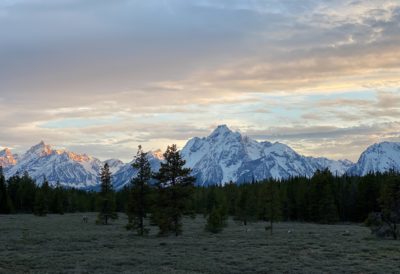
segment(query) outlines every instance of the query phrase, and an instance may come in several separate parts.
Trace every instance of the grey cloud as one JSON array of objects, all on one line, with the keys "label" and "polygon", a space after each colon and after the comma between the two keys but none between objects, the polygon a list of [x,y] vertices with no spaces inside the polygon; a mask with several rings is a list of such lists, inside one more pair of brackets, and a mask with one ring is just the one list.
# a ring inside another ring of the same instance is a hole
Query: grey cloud
[{"label": "grey cloud", "polygon": [[[334,139],[340,137],[351,135],[368,135],[372,133],[375,133],[379,130],[388,126],[387,124],[385,125],[376,125],[372,126],[366,125],[357,126],[346,128],[341,128],[334,126],[325,126],[303,127],[287,127],[271,128],[265,131],[254,132],[252,131],[246,133],[250,136],[259,139],[293,139],[321,139],[325,138]],[[400,125],[398,122],[394,125]]]},{"label": "grey cloud", "polygon": [[394,121],[398,121],[398,117],[400,116],[400,94],[396,92],[376,91],[376,98],[373,100],[351,99],[326,99],[320,100],[314,103],[305,103],[302,107],[305,109],[320,109],[319,113],[311,112],[307,112],[301,116],[304,119],[325,120],[338,118],[344,121],[350,121],[371,120],[375,121],[388,118]]},{"label": "grey cloud", "polygon": [[361,152],[374,143],[385,141],[400,141],[400,122],[394,122],[390,123],[380,123],[369,125],[362,125],[345,128],[330,126],[299,127],[293,128],[282,127],[278,128],[272,128],[268,130],[248,131],[246,133],[251,136],[260,140],[279,141],[290,145],[301,153],[312,156],[316,155],[336,158],[337,159],[342,159],[346,158],[355,161],[357,160]]},{"label": "grey cloud", "polygon": [[[29,146],[36,140],[44,139],[82,151],[88,146],[88,153],[108,158],[121,156],[127,158],[140,141],[151,147],[174,141],[184,142],[189,137],[206,135],[217,122],[230,123],[238,128],[255,127],[263,120],[279,119],[283,114],[274,112],[273,107],[278,106],[287,110],[295,109],[300,112],[299,117],[283,119],[290,126],[278,129],[275,123],[264,126],[269,129],[259,136],[285,138],[305,151],[306,145],[328,153],[334,153],[332,140],[329,147],[325,139],[337,138],[337,145],[343,145],[342,154],[350,144],[345,138],[351,139],[363,135],[362,141],[371,141],[379,134],[377,124],[382,125],[379,130],[387,132],[383,125],[394,127],[399,124],[383,124],[388,121],[398,121],[399,110],[395,107],[398,99],[395,95],[381,93],[377,101],[341,99],[313,105],[317,110],[309,114],[310,104],[299,105],[292,97],[301,90],[309,94],[325,92],[325,88],[337,84],[340,89],[399,87],[400,55],[400,9],[397,1],[358,1],[276,0],[272,1],[244,0],[200,1],[172,0],[168,1],[104,0],[21,0],[0,2],[0,119],[0,144],[14,146],[20,149]],[[119,121],[80,128],[68,127],[61,129],[45,128],[47,122],[57,123],[70,119],[92,119],[105,120],[115,116]],[[283,98],[265,100],[255,94],[284,92]],[[356,109],[351,111],[342,110],[344,105]],[[349,122],[340,129],[337,125],[344,121]],[[305,119],[311,125],[303,129]],[[332,118],[331,122],[322,122],[326,117]]]}]

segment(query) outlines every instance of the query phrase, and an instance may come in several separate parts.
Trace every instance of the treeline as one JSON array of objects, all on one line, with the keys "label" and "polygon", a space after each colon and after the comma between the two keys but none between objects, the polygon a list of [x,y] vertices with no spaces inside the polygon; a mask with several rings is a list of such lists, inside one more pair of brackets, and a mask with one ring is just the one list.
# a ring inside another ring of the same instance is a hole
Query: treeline
[{"label": "treeline", "polygon": [[243,184],[239,185],[232,183],[222,186],[196,187],[192,202],[192,207],[195,212],[201,214],[207,214],[218,200],[227,210],[228,214],[245,221],[268,220],[268,215],[273,214],[274,218],[284,221],[299,221],[321,223],[352,222],[364,222],[371,212],[378,212],[382,208],[379,199],[386,185],[394,180],[398,181],[400,186],[400,174],[393,171],[385,173],[372,173],[362,177],[345,175],[340,177],[333,176],[329,170],[316,171],[312,178],[298,177],[281,180],[268,180]]},{"label": "treeline", "polygon": [[0,214],[21,213],[34,213],[37,215],[44,215],[48,213],[62,214],[66,213],[95,211],[95,203],[97,194],[95,192],[91,192],[69,188],[64,188],[60,185],[52,186],[46,181],[39,187],[27,172],[22,175],[17,174],[17,175],[10,177],[6,182],[2,167],[0,167]]},{"label": "treeline", "polygon": [[[245,225],[249,222],[258,221],[266,221],[271,223],[267,228],[272,231],[273,223],[277,221],[294,221],[330,224],[341,222],[366,222],[371,225],[371,213],[377,214],[381,217],[378,223],[372,220],[372,224],[377,224],[379,228],[386,227],[399,233],[400,215],[400,174],[394,170],[384,173],[371,173],[362,177],[345,175],[341,176],[335,176],[327,169],[322,171],[318,170],[311,178],[303,177],[296,177],[283,180],[277,180],[271,179],[258,182],[245,183],[239,185],[232,182],[224,185],[216,185],[204,187],[196,187],[187,203],[185,213],[194,215],[201,214],[207,218],[207,225],[206,229],[212,232],[220,232],[226,224],[228,215]],[[120,197],[128,197],[132,187],[128,186],[120,192]],[[149,189],[150,193],[157,190],[153,187]],[[123,206],[126,198],[118,203]]]},{"label": "treeline", "polygon": [[[331,224],[339,222],[365,222],[373,212],[376,218],[368,221],[371,225],[389,226],[397,236],[400,219],[400,173],[393,171],[382,173],[372,173],[362,177],[356,176],[335,176],[328,170],[317,171],[312,178],[298,177],[281,180],[268,180],[237,185],[233,183],[203,187],[193,187],[193,178],[189,176],[190,170],[183,167],[184,163],[175,147],[171,147],[164,155],[167,160],[157,174],[152,173],[144,152],[140,149],[133,167],[140,171],[128,186],[117,192],[113,192],[112,183],[108,190],[97,193],[73,189],[67,189],[60,186],[51,187],[46,182],[41,186],[37,186],[27,173],[21,176],[17,175],[10,178],[6,181],[0,168],[0,213],[33,213],[40,215],[55,213],[99,211],[99,201],[104,200],[109,208],[112,199],[112,207],[107,211],[128,213],[130,227],[138,229],[143,235],[146,229],[143,224],[145,218],[151,216],[152,222],[162,229],[179,233],[181,229],[180,218],[181,214],[192,215],[201,214],[207,218],[207,231],[220,232],[226,224],[227,217],[232,216],[244,225],[253,221],[269,221],[271,232],[274,221],[299,221]],[[110,184],[111,173],[106,176],[106,184]],[[106,198],[108,192],[112,193],[112,198]],[[157,180],[156,184],[150,184],[150,180]]]},{"label": "treeline", "polygon": [[[73,213],[80,212],[96,212],[98,208],[97,204],[99,193],[94,191],[89,191],[72,188],[66,188],[58,184],[51,186],[46,180],[40,187],[36,184],[35,180],[31,178],[26,171],[23,175],[17,174],[6,180],[5,179],[2,167],[0,165],[0,214],[33,213],[37,215]],[[115,210],[119,212],[125,212],[128,197],[125,191],[115,192],[115,199],[116,201]]]},{"label": "treeline", "polygon": [[[400,174],[394,170],[383,173],[373,173],[363,176],[335,176],[327,169],[322,171],[318,170],[311,178],[303,177],[297,177],[284,180],[276,180],[272,179],[259,182],[254,182],[237,185],[233,183],[203,187],[196,187],[186,206],[185,214],[201,214],[207,218],[206,230],[213,232],[220,232],[226,225],[227,216],[232,216],[244,225],[253,221],[266,221],[271,224],[265,228],[272,232],[274,221],[296,221],[329,224],[341,222],[365,222],[376,227],[372,230],[385,236],[397,237],[399,233],[400,215]],[[127,186],[121,193],[129,195],[131,188]],[[150,188],[150,192],[158,190],[155,188]],[[123,201],[119,201],[122,206]]]}]

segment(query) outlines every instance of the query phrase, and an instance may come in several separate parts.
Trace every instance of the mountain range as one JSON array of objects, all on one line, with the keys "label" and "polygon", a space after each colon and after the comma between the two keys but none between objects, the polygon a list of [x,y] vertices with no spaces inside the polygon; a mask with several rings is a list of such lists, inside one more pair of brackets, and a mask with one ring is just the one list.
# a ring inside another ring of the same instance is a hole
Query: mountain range
[{"label": "mountain range", "polygon": [[[196,177],[197,185],[207,185],[231,182],[242,183],[269,178],[282,179],[295,176],[312,176],[316,170],[328,168],[333,174],[342,175],[346,173],[353,175],[364,175],[370,172],[383,172],[392,169],[400,171],[400,143],[386,142],[375,144],[367,148],[361,155],[356,164],[346,160],[333,160],[325,158],[308,157],[301,155],[288,146],[278,142],[259,142],[238,132],[231,131],[226,125],[220,125],[209,136],[201,138],[195,137],[188,141],[181,151],[181,155],[186,161],[186,166],[192,168],[192,175]],[[26,172],[40,184],[46,178],[52,185],[58,182],[63,186],[85,189],[96,189],[99,185],[99,174],[102,166],[107,162],[113,175],[114,188],[119,189],[128,184],[137,171],[131,167],[131,163],[124,163],[117,159],[102,161],[89,155],[70,152],[66,150],[56,150],[42,141],[22,155],[13,154],[9,148],[0,152],[0,164],[4,169],[6,177]],[[163,159],[162,151],[158,150],[149,153],[149,159],[153,171],[157,171]]]}]

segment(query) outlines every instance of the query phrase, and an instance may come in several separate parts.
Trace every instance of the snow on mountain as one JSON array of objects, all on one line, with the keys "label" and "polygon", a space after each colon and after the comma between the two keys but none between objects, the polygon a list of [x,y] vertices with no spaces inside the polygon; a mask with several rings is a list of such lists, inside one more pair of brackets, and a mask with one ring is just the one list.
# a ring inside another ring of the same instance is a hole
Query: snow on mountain
[{"label": "snow on mountain", "polygon": [[342,175],[346,173],[348,169],[355,165],[354,164],[354,163],[348,160],[337,160],[339,161],[329,159],[322,157],[315,158],[313,157],[307,157],[313,164],[317,169],[321,170],[327,168],[335,175],[339,175],[338,176]]},{"label": "snow on mountain", "polygon": [[220,183],[225,183],[231,181],[239,183],[247,182],[269,178],[281,179],[293,176],[312,176],[317,169],[330,168],[334,173],[343,174],[347,169],[349,163],[345,161],[337,161],[320,158],[314,158],[301,156],[288,146],[280,143],[258,142],[246,136],[242,136],[239,132],[233,132],[225,125],[220,125],[208,137],[191,139],[182,150],[181,153],[186,162],[186,166],[193,169],[193,174],[197,179],[197,183],[204,185]]},{"label": "snow on mountain", "polygon": [[121,160],[115,159],[111,159],[104,161],[104,165],[106,163],[109,165],[110,171],[113,174],[120,170],[124,165],[124,164]]},{"label": "snow on mountain", "polygon": [[12,154],[11,150],[7,148],[3,149],[5,150],[0,151],[0,166],[1,166],[6,170],[17,164],[18,156],[19,155]]},{"label": "snow on mountain", "polygon": [[[64,150],[56,150],[42,141],[40,143],[32,147],[24,154],[20,157],[13,155],[10,150],[6,149],[0,152],[0,163],[5,169],[5,174],[7,178],[17,174],[22,174],[26,171],[39,184],[43,183],[44,177],[48,180],[50,184],[56,184],[58,182],[62,185],[70,187],[89,189],[97,189],[100,183],[99,176],[102,167],[107,163],[113,176],[114,185],[118,190],[128,183],[137,172],[132,168],[131,163],[125,164],[121,161],[117,159],[110,159],[103,162],[93,157],[83,154],[78,154]],[[149,153],[149,158],[153,171],[157,171],[163,158],[161,150],[157,150]]]},{"label": "snow on mountain", "polygon": [[[193,169],[193,174],[197,179],[197,184],[204,185],[224,183],[231,181],[241,183],[269,178],[282,179],[294,176],[312,176],[316,170],[328,168],[334,174],[341,175],[347,173],[357,175],[364,175],[370,172],[383,172],[393,168],[400,171],[400,143],[384,142],[370,146],[360,157],[359,161],[355,164],[347,160],[336,161],[325,158],[306,157],[299,154],[287,145],[280,143],[260,142],[232,131],[225,125],[220,125],[207,137],[201,138],[197,137],[190,139],[180,153],[186,161],[186,166]],[[90,189],[96,189],[99,185],[99,174],[102,166],[107,162],[113,175],[112,180],[115,188],[119,189],[128,184],[136,174],[130,163],[126,164],[116,159],[111,159],[103,162],[85,154],[78,154],[64,150],[56,150],[42,141],[31,148],[21,156],[13,155],[9,149],[0,150],[0,165],[4,166],[6,178],[18,173],[23,174],[26,170],[40,185],[45,177],[52,184],[59,182],[63,185],[71,187]],[[154,172],[158,170],[163,159],[163,154],[160,149],[148,154],[151,167]]]},{"label": "snow on mountain", "polygon": [[43,141],[28,150],[25,154],[21,156],[16,165],[12,166],[6,173],[7,178],[18,173],[28,172],[28,174],[40,184],[46,178],[52,184],[59,182],[62,184],[70,187],[85,188],[94,186],[98,184],[98,175],[102,165],[102,161],[84,154],[82,155],[64,150],[54,150],[50,145],[46,145]]},{"label": "snow on mountain", "polygon": [[[136,176],[137,172],[132,166],[133,161],[129,162],[131,163],[125,164],[113,175],[112,179],[113,185],[115,189],[120,189],[129,184],[132,178]],[[161,150],[155,150],[157,151],[149,152],[148,155],[148,159],[150,163],[152,172],[155,172],[159,170],[161,161],[163,160],[163,158]]]},{"label": "snow on mountain", "polygon": [[348,171],[349,174],[363,176],[369,173],[374,172],[384,172],[393,169],[400,172],[400,142],[383,142],[372,145],[365,150],[361,155],[357,163],[351,168]]}]

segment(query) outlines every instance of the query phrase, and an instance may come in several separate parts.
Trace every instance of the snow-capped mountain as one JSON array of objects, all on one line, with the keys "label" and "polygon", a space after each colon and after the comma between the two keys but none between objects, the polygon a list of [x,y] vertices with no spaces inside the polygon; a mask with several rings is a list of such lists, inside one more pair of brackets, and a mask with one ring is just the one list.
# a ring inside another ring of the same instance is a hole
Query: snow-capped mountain
[{"label": "snow-capped mountain", "polygon": [[339,160],[337,161],[322,157],[315,158],[313,157],[307,157],[308,159],[317,169],[322,170],[326,168],[328,168],[332,173],[332,174],[340,176],[341,175],[345,174],[348,170],[350,168],[354,165],[354,163],[348,160]]},{"label": "snow-capped mountain", "polygon": [[[100,183],[99,175],[104,164],[107,163],[113,176],[114,188],[119,189],[130,182],[132,177],[137,173],[132,167],[130,163],[126,164],[117,159],[110,159],[103,162],[96,158],[83,154],[79,154],[63,150],[57,150],[41,141],[40,143],[32,147],[24,154],[20,157],[13,155],[8,148],[0,152],[0,164],[4,169],[7,178],[17,174],[22,174],[26,171],[39,184],[43,183],[45,177],[50,184],[54,185],[59,182],[62,185],[70,187],[88,189],[97,189]],[[153,171],[158,171],[162,157],[162,151],[158,150],[153,152],[149,153],[149,158]]]},{"label": "snow-capped mountain", "polygon": [[98,175],[103,163],[97,159],[84,154],[82,155],[64,150],[54,150],[51,146],[47,145],[43,141],[28,150],[24,155],[22,155],[16,164],[6,171],[6,176],[9,177],[19,173],[28,172],[30,176],[38,182],[38,184],[42,183],[45,177],[52,185],[58,182],[63,185],[71,187],[85,188],[94,186],[98,184]]},{"label": "snow-capped mountain", "polygon": [[[383,172],[393,169],[400,171],[400,143],[384,142],[370,146],[360,157],[359,161],[355,164],[347,160],[336,161],[325,158],[306,157],[299,154],[287,145],[281,143],[259,142],[237,132],[233,132],[225,125],[220,125],[207,137],[200,138],[196,137],[188,141],[180,153],[186,161],[186,166],[193,169],[193,174],[197,179],[197,184],[204,185],[231,182],[241,183],[268,178],[284,179],[293,176],[312,176],[316,170],[328,168],[333,174],[340,175],[346,173],[356,175],[364,175],[370,172]],[[115,188],[120,189],[129,183],[136,173],[130,162],[126,164],[117,159],[111,159],[103,162],[85,154],[78,154],[64,150],[56,150],[42,141],[28,150],[24,155],[18,156],[14,154],[8,149],[0,150],[0,164],[4,169],[6,177],[27,171],[40,185],[45,177],[52,184],[59,182],[64,186],[88,189],[97,189],[100,183],[99,174],[103,165],[107,162],[113,175],[112,180]],[[157,172],[163,159],[162,152],[158,150],[149,153],[149,158],[153,172]]]},{"label": "snow-capped mountain", "polygon": [[18,155],[14,154],[12,154],[11,150],[7,148],[3,149],[5,150],[0,151],[0,166],[1,166],[6,170],[17,164],[18,159]]},{"label": "snow-capped mountain", "polygon": [[113,174],[119,171],[124,165],[124,164],[121,160],[117,159],[110,159],[103,162],[106,163],[109,165],[110,172]]},{"label": "snow-capped mountain", "polygon": [[220,183],[225,183],[231,181],[239,183],[248,182],[270,178],[281,179],[293,176],[312,176],[317,169],[329,168],[335,173],[340,175],[344,173],[351,163],[344,161],[336,161],[323,158],[314,158],[301,156],[288,146],[280,143],[258,142],[246,136],[242,136],[239,132],[233,132],[225,125],[220,125],[208,137],[202,138],[194,138],[189,141],[183,149],[181,153],[186,162],[186,166],[193,169],[193,175],[197,177],[197,182],[204,185]]},{"label": "snow-capped mountain", "polygon": [[361,155],[357,163],[351,168],[348,171],[349,174],[363,176],[371,172],[384,172],[393,169],[400,172],[400,143],[396,142],[383,142],[372,145],[365,150]]}]

